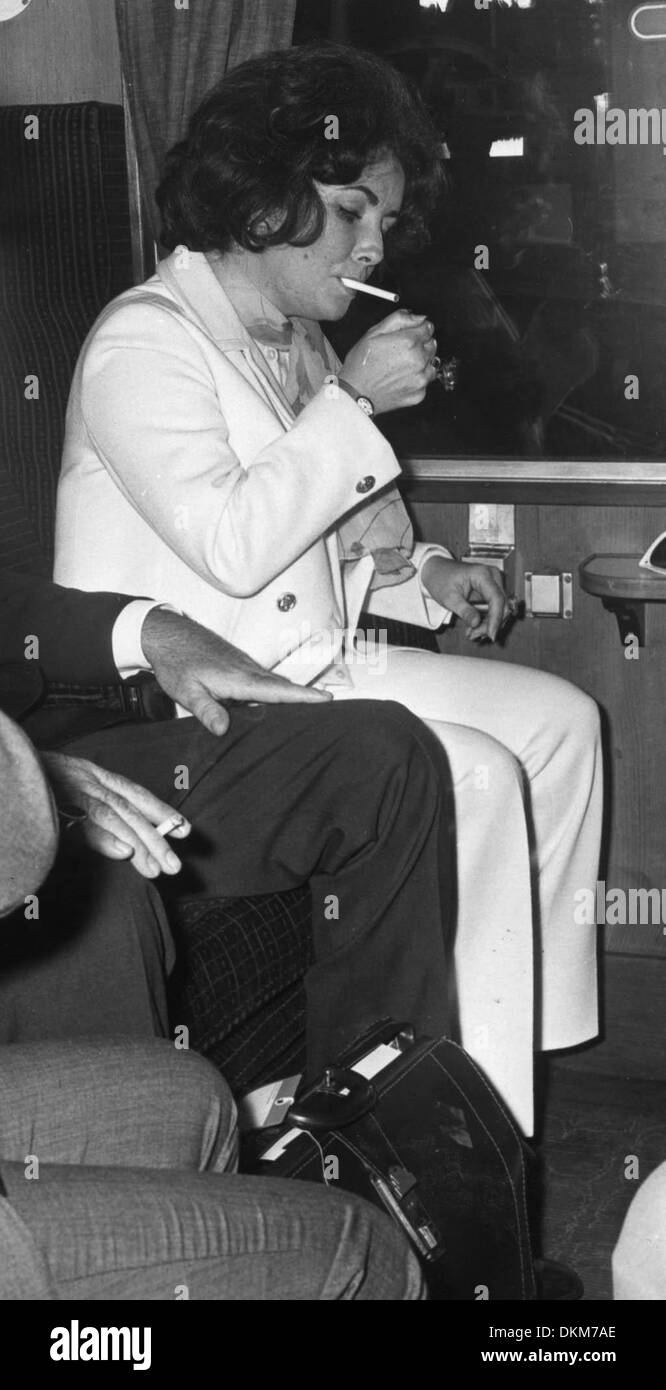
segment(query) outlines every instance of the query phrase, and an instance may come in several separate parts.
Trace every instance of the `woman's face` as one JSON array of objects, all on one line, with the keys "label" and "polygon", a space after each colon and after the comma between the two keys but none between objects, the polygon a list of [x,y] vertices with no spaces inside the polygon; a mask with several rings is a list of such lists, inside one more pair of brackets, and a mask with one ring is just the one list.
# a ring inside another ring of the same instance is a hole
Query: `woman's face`
[{"label": "woman's face", "polygon": [[404,193],[404,171],[393,155],[387,155],[366,168],[354,185],[315,184],[326,210],[326,223],[318,240],[307,248],[284,245],[266,248],[261,254],[253,256],[252,277],[271,302],[287,316],[298,316],[320,320],[335,320],[343,317],[355,293],[341,284],[341,276],[365,280],[383,257],[383,237],[398,217]]}]

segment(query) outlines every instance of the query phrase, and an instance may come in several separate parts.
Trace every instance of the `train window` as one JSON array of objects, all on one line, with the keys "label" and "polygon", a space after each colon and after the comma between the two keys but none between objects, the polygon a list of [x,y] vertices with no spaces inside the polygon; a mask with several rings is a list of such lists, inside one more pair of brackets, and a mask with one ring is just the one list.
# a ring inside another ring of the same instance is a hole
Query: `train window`
[{"label": "train window", "polygon": [[[438,128],[447,162],[448,190],[436,218],[432,244],[412,262],[385,269],[386,283],[400,291],[404,305],[429,313],[436,323],[440,354],[451,369],[430,388],[423,406],[387,417],[384,429],[403,456],[591,460],[666,460],[666,396],[662,382],[666,345],[666,109],[662,108],[666,44],[666,5],[654,6],[647,37],[629,0],[312,0],[298,0],[295,43],[325,36],[380,52],[417,84]],[[360,295],[342,324],[329,326],[339,352],[384,310]]]}]

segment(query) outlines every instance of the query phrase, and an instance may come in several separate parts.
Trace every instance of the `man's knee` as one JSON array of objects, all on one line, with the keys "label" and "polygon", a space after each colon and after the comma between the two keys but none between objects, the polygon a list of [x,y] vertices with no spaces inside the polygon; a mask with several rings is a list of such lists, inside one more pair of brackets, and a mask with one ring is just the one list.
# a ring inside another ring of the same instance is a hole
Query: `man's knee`
[{"label": "man's knee", "polygon": [[[206,1149],[215,1152],[209,1167],[214,1171],[227,1171],[237,1165],[237,1110],[230,1088],[217,1068],[200,1054],[189,1049],[186,1036],[177,1029],[174,1041],[158,1040],[141,1048],[152,1071],[155,1085],[165,1093],[178,1108],[182,1122],[185,1112],[194,1130],[202,1133]],[[137,1048],[133,1046],[134,1065],[140,1064]]]},{"label": "man's knee", "polygon": [[[126,1039],[82,1039],[75,1047],[67,1043],[58,1043],[43,1050],[50,1054],[51,1065],[60,1066],[61,1074],[75,1084],[77,1075],[95,1074],[101,1092],[112,1097],[113,1105],[119,1105],[123,1094],[128,1094],[136,1108],[136,1124],[150,1127],[171,1121],[171,1138],[175,1141],[176,1130],[186,1138],[187,1164],[218,1171],[234,1169],[237,1162],[237,1111],[230,1089],[218,1070],[201,1055],[189,1049],[187,1035],[177,1034],[173,1041],[158,1039],[142,1042]],[[165,1163],[173,1165],[172,1149],[165,1150]]]},{"label": "man's knee", "polygon": [[337,712],[344,712],[348,724],[349,740],[348,747],[356,769],[362,767],[365,782],[375,786],[397,774],[421,794],[430,789],[435,792],[451,780],[446,754],[440,742],[428,727],[404,705],[392,700],[358,700],[338,705]]},{"label": "man's knee", "polygon": [[176,955],[174,943],[166,912],[160,895],[154,883],[144,878],[127,862],[102,861],[105,875],[105,893],[124,906],[125,930],[132,940],[136,940],[144,957],[158,967],[166,981],[174,967]]},{"label": "man's knee", "polygon": [[363,1300],[416,1301],[425,1298],[425,1286],[418,1261],[403,1235],[385,1214],[365,1203],[357,1202],[355,1209],[352,1228],[355,1235],[359,1256],[359,1274],[355,1296]]},{"label": "man's knee", "polygon": [[322,1265],[333,1259],[322,1271],[316,1283],[324,1300],[340,1299],[374,1301],[417,1301],[426,1297],[425,1286],[418,1261],[402,1233],[385,1214],[364,1200],[347,1194],[333,1193],[329,1190],[327,1207],[330,1226],[322,1220],[321,1238],[318,1243]]}]

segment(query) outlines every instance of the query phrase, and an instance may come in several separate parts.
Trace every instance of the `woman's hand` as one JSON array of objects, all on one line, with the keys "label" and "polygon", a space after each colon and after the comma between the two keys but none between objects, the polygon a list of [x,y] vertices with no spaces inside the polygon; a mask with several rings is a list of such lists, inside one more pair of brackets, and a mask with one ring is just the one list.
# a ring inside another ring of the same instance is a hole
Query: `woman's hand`
[{"label": "woman's hand", "polygon": [[[494,642],[505,617],[509,612],[506,596],[496,567],[479,564],[460,563],[435,554],[427,560],[421,572],[422,582],[434,599],[462,619],[466,624],[465,634],[468,639],[477,641],[486,638]],[[487,612],[481,613],[473,606],[478,603],[487,604]]]},{"label": "woman's hand", "polygon": [[433,325],[425,316],[399,310],[368,331],[348,353],[338,376],[360,394],[365,395],[372,401],[376,414],[418,404],[423,400],[428,385],[435,378],[437,369],[432,364],[437,348],[433,333]]},{"label": "woman's hand", "polygon": [[174,875],[181,867],[181,862],[155,827],[177,816],[180,822],[170,833],[182,838],[189,834],[191,827],[186,819],[146,789],[118,774],[112,773],[85,759],[57,753],[42,753],[42,760],[60,812],[65,818],[68,808],[79,809],[86,815],[69,833],[80,835],[89,847],[108,858],[119,860],[131,859],[133,867],[145,878],[155,878],[162,872]]}]

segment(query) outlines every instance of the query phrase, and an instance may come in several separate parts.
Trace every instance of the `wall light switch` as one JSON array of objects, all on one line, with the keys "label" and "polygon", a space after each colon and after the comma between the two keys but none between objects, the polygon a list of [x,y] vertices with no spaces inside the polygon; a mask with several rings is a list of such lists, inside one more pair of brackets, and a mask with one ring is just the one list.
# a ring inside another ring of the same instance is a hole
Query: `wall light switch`
[{"label": "wall light switch", "polygon": [[568,573],[539,573],[526,572],[524,577],[525,581],[525,593],[526,615],[534,617],[562,617],[568,619],[572,619],[572,575]]}]

